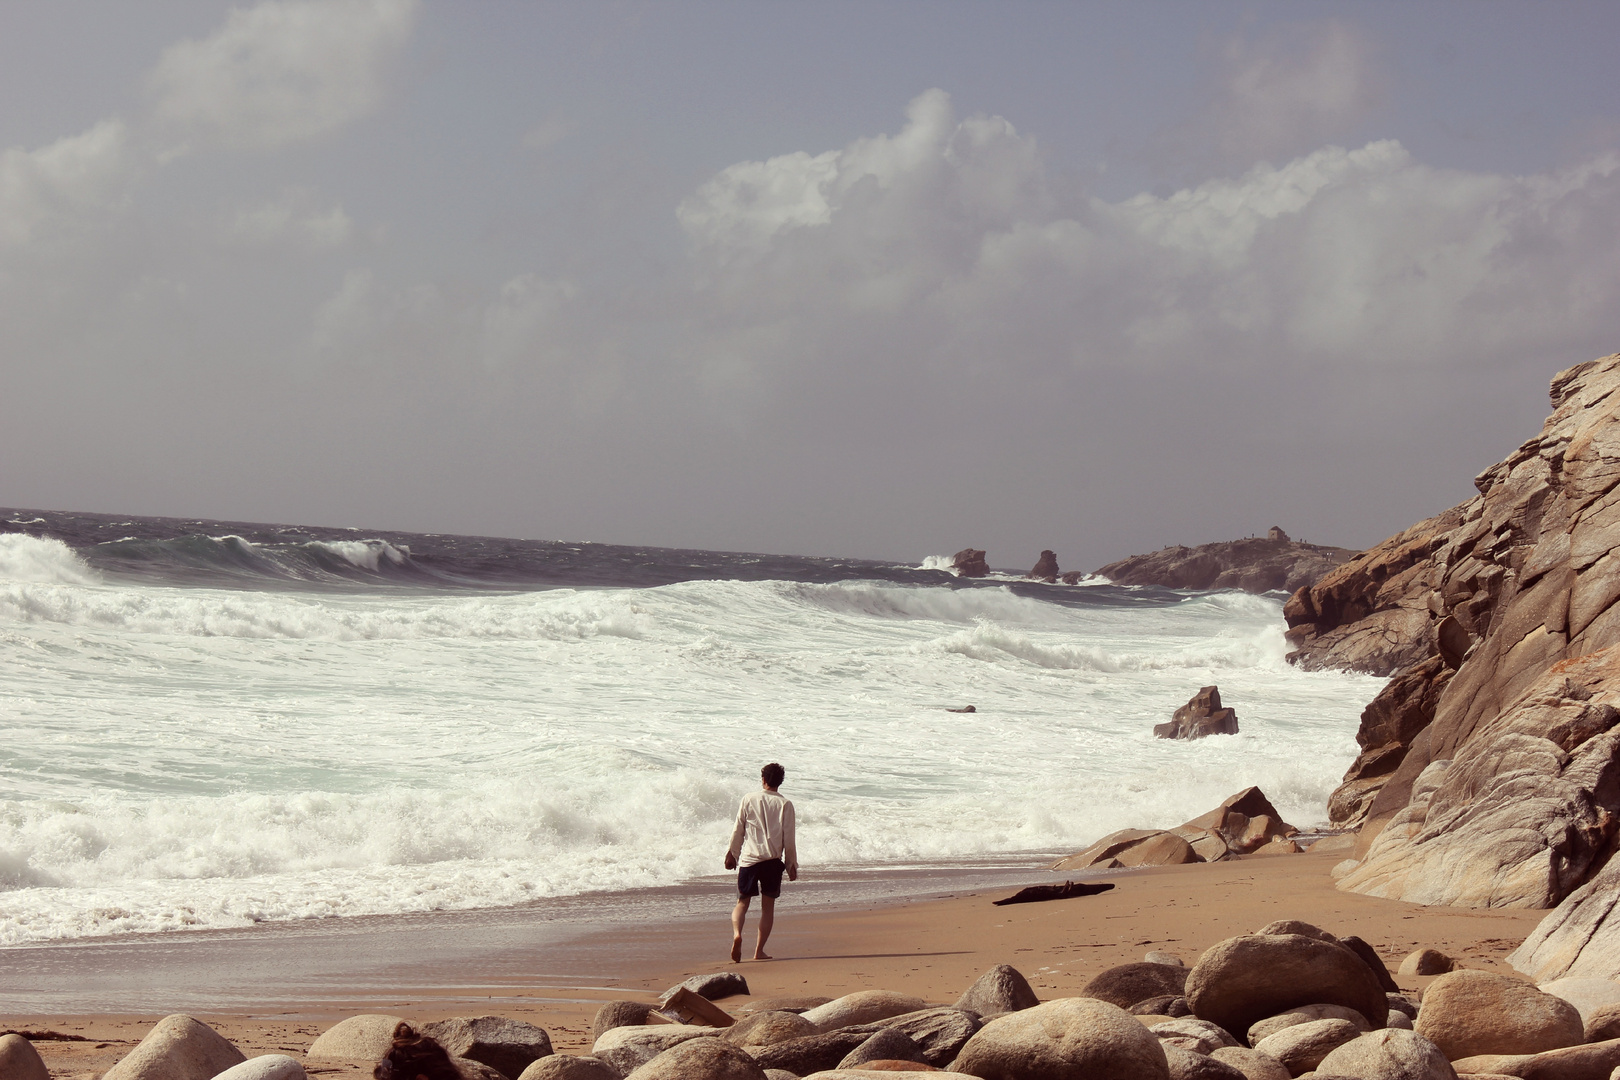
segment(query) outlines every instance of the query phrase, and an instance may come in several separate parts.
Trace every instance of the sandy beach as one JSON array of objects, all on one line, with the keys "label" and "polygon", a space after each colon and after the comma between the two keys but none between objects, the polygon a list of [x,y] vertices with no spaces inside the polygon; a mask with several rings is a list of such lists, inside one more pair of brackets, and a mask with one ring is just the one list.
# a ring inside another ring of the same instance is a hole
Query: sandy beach
[{"label": "sandy beach", "polygon": [[[1,1029],[67,1035],[35,1042],[55,1077],[95,1077],[128,1051],[169,1008],[80,1011],[28,1008],[17,990],[52,977],[128,987],[185,970],[217,980],[220,970],[305,947],[334,960],[304,980],[267,978],[261,996],[241,987],[215,1003],[194,1000],[186,1010],[213,1026],[247,1053],[301,1053],[331,1023],[359,1012],[387,1013],[422,1022],[457,1015],[501,1014],[543,1026],[562,1053],[588,1050],[590,1019],[602,1002],[621,998],[647,1001],[690,974],[726,969],[728,899],[723,889],[712,895],[712,914],[674,905],[648,920],[576,921],[572,931],[518,941],[512,913],[411,920],[326,920],[325,924],[263,927],[249,932],[172,935],[169,941],[61,946],[0,952]],[[1328,873],[1343,852],[1320,851],[1115,873],[1113,891],[1077,899],[996,908],[991,902],[1016,890],[1003,886],[836,904],[807,903],[786,890],[769,948],[775,960],[738,964],[755,998],[889,988],[948,1004],[994,963],[1010,963],[1024,973],[1043,999],[1076,995],[1094,974],[1160,948],[1192,960],[1207,946],[1281,918],[1305,919],[1340,935],[1357,934],[1374,945],[1392,969],[1416,946],[1436,946],[1471,967],[1508,972],[1504,959],[1546,913],[1539,910],[1431,908],[1337,892]],[[747,1007],[748,997],[721,1002],[733,1014]],[[1402,989],[1419,989],[1428,979],[1402,979]],[[938,878],[923,875],[917,885],[938,888]],[[139,991],[109,996],[134,1003]],[[456,932],[436,932],[435,919]],[[1036,871],[1026,881],[1052,880]]]}]

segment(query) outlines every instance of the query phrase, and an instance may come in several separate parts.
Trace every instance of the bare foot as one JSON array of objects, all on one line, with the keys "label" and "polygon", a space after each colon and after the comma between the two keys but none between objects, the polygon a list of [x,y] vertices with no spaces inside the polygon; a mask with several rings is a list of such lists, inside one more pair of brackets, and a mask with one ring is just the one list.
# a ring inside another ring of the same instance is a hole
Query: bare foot
[{"label": "bare foot", "polygon": [[741,961],[742,945],[742,941],[740,937],[736,937],[733,941],[730,954],[731,961],[736,963]]},{"label": "bare foot", "polygon": [[757,961],[760,960],[768,960],[773,959],[773,957],[757,950],[752,959]]}]

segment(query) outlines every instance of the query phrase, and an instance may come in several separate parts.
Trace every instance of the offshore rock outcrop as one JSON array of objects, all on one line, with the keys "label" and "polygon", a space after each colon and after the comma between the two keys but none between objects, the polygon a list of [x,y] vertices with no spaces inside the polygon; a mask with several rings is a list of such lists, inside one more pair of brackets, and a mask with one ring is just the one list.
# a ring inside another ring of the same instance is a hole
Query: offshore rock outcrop
[{"label": "offshore rock outcrop", "polygon": [[1246,539],[1200,545],[1196,547],[1176,546],[1110,563],[1094,572],[1119,585],[1155,585],[1176,589],[1201,590],[1236,589],[1258,594],[1273,591],[1293,592],[1317,580],[1357,554],[1349,549],[1294,542],[1274,526],[1281,539]]},{"label": "offshore rock outcrop", "polygon": [[1596,873],[1612,853],[1620,820],[1620,649],[1620,536],[1620,354],[1567,369],[1551,381],[1552,412],[1541,433],[1475,479],[1478,497],[1392,537],[1294,595],[1285,608],[1294,661],[1308,668],[1340,667],[1396,676],[1363,714],[1360,755],[1333,801],[1337,821],[1363,821],[1356,865],[1338,883],[1347,890],[1427,904],[1546,907],[1559,903]]},{"label": "offshore rock outcrop", "polygon": [[1189,701],[1174,712],[1172,720],[1154,727],[1154,735],[1159,738],[1186,740],[1195,740],[1215,734],[1237,734],[1239,729],[1234,709],[1222,707],[1218,686],[1211,685],[1201,688]]}]

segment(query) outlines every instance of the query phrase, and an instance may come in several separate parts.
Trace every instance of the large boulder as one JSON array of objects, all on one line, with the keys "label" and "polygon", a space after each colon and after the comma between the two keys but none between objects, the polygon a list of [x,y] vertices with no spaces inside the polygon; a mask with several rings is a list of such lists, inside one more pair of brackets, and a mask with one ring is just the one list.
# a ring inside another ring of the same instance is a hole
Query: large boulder
[{"label": "large boulder", "polygon": [[610,1066],[595,1057],[554,1054],[538,1059],[529,1065],[517,1080],[621,1080],[620,1074]]},{"label": "large boulder", "polygon": [[422,1025],[422,1033],[435,1039],[452,1055],[483,1063],[514,1080],[534,1061],[554,1053],[548,1033],[543,1029],[527,1023],[499,1016],[452,1018]]},{"label": "large boulder", "polygon": [[1150,1032],[1164,1044],[1206,1055],[1212,1053],[1215,1049],[1240,1045],[1239,1040],[1230,1033],[1210,1022],[1188,1016],[1159,1022],[1149,1026]]},{"label": "large boulder", "polygon": [[1169,1080],[1169,1066],[1161,1043],[1132,1016],[1108,1002],[1087,998],[1059,999],[991,1020],[967,1042],[951,1069],[987,1080],[1091,1080],[1100,1076],[1116,1080]]},{"label": "large boulder", "polygon": [[751,1014],[723,1031],[722,1037],[736,1045],[746,1048],[767,1046],[793,1039],[818,1034],[819,1030],[815,1024],[798,1014],[782,1011],[771,1011]]},{"label": "large boulder", "polygon": [[691,1039],[674,1045],[628,1074],[625,1080],[766,1080],[764,1071],[747,1052],[721,1039]]},{"label": "large boulder", "polygon": [[1440,1048],[1419,1033],[1396,1029],[1383,1029],[1363,1035],[1334,1049],[1317,1065],[1316,1074],[1323,1077],[1349,1077],[1358,1080],[1457,1080],[1457,1073]]},{"label": "large boulder", "polygon": [[1243,1072],[1234,1066],[1204,1054],[1165,1044],[1163,1048],[1166,1058],[1170,1080],[1246,1080]]},{"label": "large boulder", "polygon": [[672,987],[661,996],[661,1001],[667,1001],[677,990],[684,988],[710,1000],[715,1000],[736,995],[749,995],[750,991],[746,979],[739,973],[729,971],[695,975],[688,978],[676,987]]},{"label": "large boulder", "polygon": [[976,1013],[954,1008],[935,1008],[902,1015],[879,1021],[876,1026],[900,1031],[913,1040],[921,1049],[921,1061],[933,1066],[943,1067],[955,1059],[961,1048],[982,1026]]},{"label": "large boulder", "polygon": [[835,1069],[848,1054],[867,1040],[873,1032],[858,1028],[853,1030],[837,1030],[785,1041],[762,1047],[751,1048],[750,1053],[763,1068],[784,1070],[799,1076],[806,1076],[815,1072]]},{"label": "large boulder", "polygon": [[1241,1047],[1223,1047],[1211,1052],[1211,1057],[1235,1068],[1248,1080],[1289,1080],[1291,1074],[1281,1063],[1265,1054],[1253,1049]]},{"label": "large boulder", "polygon": [[1230,796],[1214,809],[1187,822],[1171,831],[1189,842],[1204,861],[1217,861],[1229,854],[1249,854],[1280,837],[1285,838],[1296,835],[1298,830],[1284,821],[1280,813],[1259,788],[1250,786]]},{"label": "large boulder", "polygon": [[646,1024],[654,1007],[645,1003],[620,1000],[607,1002],[600,1007],[594,1016],[592,1024],[592,1038],[593,1042],[605,1032],[614,1028],[628,1026],[638,1026]]},{"label": "large boulder", "polygon": [[999,963],[981,975],[955,1003],[955,1008],[972,1011],[980,1015],[1018,1011],[1038,1004],[1039,1000],[1025,977],[1013,967]]},{"label": "large boulder", "polygon": [[1239,729],[1234,709],[1222,707],[1218,688],[1213,685],[1203,687],[1184,705],[1177,709],[1169,722],[1154,726],[1154,736],[1167,739],[1194,740],[1216,734],[1237,734]]},{"label": "large boulder", "polygon": [[104,1074],[103,1080],[207,1080],[246,1060],[239,1050],[211,1028],[189,1016],[177,1014],[166,1017],[153,1027],[139,1044]]},{"label": "large boulder", "polygon": [[[281,1054],[270,1054],[253,1057],[218,1074],[213,1080],[307,1080],[306,1071],[297,1059]],[[0,1076],[12,1080],[11,1075],[0,1068]]]},{"label": "large boulder", "polygon": [[1157,865],[1179,865],[1201,861],[1199,856],[1187,841],[1169,831],[1125,829],[1108,835],[1081,852],[1054,862],[1048,868],[1055,871],[1127,868]]},{"label": "large boulder", "polygon": [[865,1063],[883,1060],[895,1060],[911,1062],[922,1062],[922,1048],[903,1032],[895,1028],[884,1028],[872,1034],[839,1062],[838,1069],[853,1069],[862,1067]]},{"label": "large boulder", "polygon": [[1487,1055],[1461,1059],[1452,1063],[1459,1073],[1494,1074],[1521,1078],[1525,1080],[1608,1080],[1620,1064],[1620,1039],[1606,1042],[1576,1046],[1530,1055]]},{"label": "large boulder", "polygon": [[1078,996],[1106,1001],[1126,1010],[1147,999],[1169,995],[1182,996],[1189,977],[1189,970],[1183,967],[1142,962],[1114,966],[1091,978]]},{"label": "large boulder", "polygon": [[1413,951],[1404,958],[1399,966],[1399,973],[1403,978],[1422,977],[1444,974],[1455,970],[1457,966],[1456,961],[1444,953],[1431,947],[1425,947]]},{"label": "large boulder", "polygon": [[803,1013],[804,1018],[817,1025],[819,1031],[826,1032],[849,1026],[869,1023],[895,1016],[927,1009],[930,1004],[918,998],[885,990],[867,990],[848,994]]},{"label": "large boulder", "polygon": [[1310,1004],[1338,1004],[1357,1011],[1374,1027],[1382,1026],[1388,1011],[1384,989],[1361,958],[1341,945],[1298,934],[1246,935],[1225,940],[1207,950],[1187,976],[1186,995],[1194,1014],[1233,1032],[1247,1032],[1257,1021]]},{"label": "large boulder", "polygon": [[1362,1034],[1372,1030],[1371,1025],[1360,1012],[1343,1006],[1327,1004],[1312,1004],[1261,1020],[1251,1026],[1246,1033],[1250,1046],[1257,1046],[1261,1041],[1290,1027],[1328,1019],[1337,1019],[1349,1022]]},{"label": "large boulder", "polygon": [[1361,1036],[1365,1030],[1346,1019],[1327,1018],[1289,1026],[1270,1035],[1256,1043],[1253,1048],[1280,1062],[1295,1076],[1315,1069],[1331,1051]]},{"label": "large boulder", "polygon": [[27,1039],[15,1032],[0,1036],[0,1076],[8,1080],[50,1080],[49,1071],[38,1053]]},{"label": "large boulder", "polygon": [[317,1037],[305,1054],[306,1059],[365,1062],[377,1062],[392,1048],[394,1030],[404,1018],[383,1014],[361,1014],[344,1019]]},{"label": "large boulder", "polygon": [[608,1030],[595,1040],[591,1055],[612,1067],[622,1075],[628,1074],[672,1047],[691,1039],[718,1036],[723,1029],[695,1025],[657,1024],[655,1025],[618,1027]]},{"label": "large boulder", "polygon": [[1413,1029],[1435,1043],[1451,1060],[1485,1054],[1530,1055],[1583,1042],[1584,1029],[1579,1012],[1573,1005],[1522,980],[1490,972],[1463,969],[1439,976],[1425,990],[1421,1009]]}]

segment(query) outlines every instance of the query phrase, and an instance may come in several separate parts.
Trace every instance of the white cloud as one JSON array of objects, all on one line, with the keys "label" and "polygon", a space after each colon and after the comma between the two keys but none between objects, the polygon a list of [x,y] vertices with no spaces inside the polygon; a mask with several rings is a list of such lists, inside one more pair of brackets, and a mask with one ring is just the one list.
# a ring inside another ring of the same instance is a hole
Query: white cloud
[{"label": "white cloud", "polygon": [[128,128],[117,118],[102,121],[79,135],[65,137],[32,151],[12,147],[0,152],[0,247],[13,248],[46,241],[61,243],[84,235],[109,214],[127,205],[129,184],[139,170],[136,156],[131,152]]},{"label": "white cloud", "polygon": [[1184,122],[1170,127],[1153,140],[1148,156],[1156,161],[1195,168],[1246,169],[1257,161],[1282,161],[1354,134],[1358,125],[1372,115],[1383,100],[1390,77],[1371,42],[1354,27],[1336,19],[1277,27],[1257,39],[1234,37],[1221,43],[1205,102]]},{"label": "white cloud", "polygon": [[233,10],[223,27],[207,39],[182,41],[166,49],[149,77],[155,121],[182,136],[193,135],[236,149],[269,150],[329,134],[372,112],[384,98],[390,66],[410,35],[418,10],[417,0],[268,0],[251,8]]},{"label": "white cloud", "polygon": [[1620,159],[1610,154],[1568,171],[1521,178],[1430,168],[1390,140],[1351,150],[1328,146],[1276,167],[1264,165],[1161,197],[1145,194],[1114,203],[1078,195],[1057,198],[1034,142],[997,117],[955,120],[945,94],[933,90],[914,101],[899,135],[857,140],[842,150],[794,154],[727,167],[680,205],[679,220],[691,238],[708,339],[697,347],[705,373],[748,384],[797,367],[927,371],[996,369],[1010,379],[1020,372],[1106,367],[1291,368],[1305,361],[1356,366],[1447,364],[1583,345],[1612,329],[1612,305],[1620,286]]},{"label": "white cloud", "polygon": [[354,240],[356,230],[353,222],[340,204],[322,208],[314,189],[294,187],[286,190],[276,199],[250,207],[242,207],[229,214],[219,227],[219,237],[225,244],[251,247],[280,247],[287,246],[319,251],[346,247]]}]

